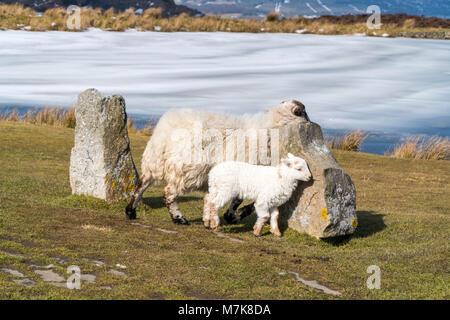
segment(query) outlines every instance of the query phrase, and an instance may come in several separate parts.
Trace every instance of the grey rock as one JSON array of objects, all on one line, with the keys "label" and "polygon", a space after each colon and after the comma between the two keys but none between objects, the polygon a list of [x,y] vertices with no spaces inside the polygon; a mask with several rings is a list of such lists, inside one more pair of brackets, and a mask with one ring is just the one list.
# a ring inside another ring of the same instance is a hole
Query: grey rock
[{"label": "grey rock", "polygon": [[98,267],[102,267],[105,266],[105,263],[99,260],[92,259],[86,258],[84,258],[84,260],[94,264],[94,265]]},{"label": "grey rock", "polygon": [[108,271],[108,273],[119,276],[123,277],[127,277],[129,276],[125,273],[124,272],[113,269],[112,269]]},{"label": "grey rock", "polygon": [[324,292],[324,293],[337,296],[341,295],[341,293],[337,291],[331,289],[318,283],[316,280],[307,280],[300,277],[298,273],[294,272],[288,272],[295,277],[293,278],[305,285]]},{"label": "grey rock", "polygon": [[26,287],[31,287],[35,285],[35,281],[34,281],[30,279],[27,278],[23,279],[15,279],[13,280],[14,282]]},{"label": "grey rock", "polygon": [[16,270],[8,268],[0,268],[0,271],[4,272],[16,277],[24,277],[24,274]]},{"label": "grey rock", "polygon": [[310,182],[301,182],[289,201],[280,208],[280,223],[285,223],[291,228],[299,232],[304,232],[316,238],[324,238],[352,234],[357,227],[356,204],[356,192],[355,187],[351,179],[342,169],[325,144],[320,126],[311,122],[303,122],[303,123],[287,126],[280,129],[280,141],[288,141],[280,146],[280,154],[283,158],[289,152],[306,160],[313,177]]},{"label": "grey rock", "polygon": [[89,89],[79,95],[76,110],[75,146],[72,150],[70,165],[70,182],[73,194],[80,194],[93,196],[111,203],[130,198],[136,187],[138,176],[131,154],[127,126],[127,116],[125,110],[125,100],[119,95],[104,97],[96,89]]},{"label": "grey rock", "polygon": [[2,252],[12,257],[19,258],[25,258],[26,256],[26,255],[15,252],[17,251],[6,249],[2,249],[4,250],[0,250]]},{"label": "grey rock", "polygon": [[52,270],[35,270],[34,272],[40,276],[43,281],[48,282],[57,283],[64,282],[64,287],[65,285],[65,278],[61,276]]},{"label": "grey rock", "polygon": [[55,286],[63,288],[68,288],[67,285],[67,283],[65,282],[47,282]]},{"label": "grey rock", "polygon": [[93,283],[95,282],[97,277],[95,276],[97,275],[87,274],[81,274],[80,280],[87,283]]}]

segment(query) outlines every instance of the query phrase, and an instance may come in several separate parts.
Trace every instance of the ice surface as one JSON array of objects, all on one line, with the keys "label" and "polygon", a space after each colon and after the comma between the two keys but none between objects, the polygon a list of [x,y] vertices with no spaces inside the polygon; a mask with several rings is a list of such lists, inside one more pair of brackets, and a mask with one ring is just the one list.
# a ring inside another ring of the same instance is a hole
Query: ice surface
[{"label": "ice surface", "polygon": [[352,129],[433,132],[448,135],[450,124],[450,41],[346,36],[328,36],[284,34],[204,33],[117,32],[107,32],[93,29],[85,32],[44,32],[0,31],[0,104],[45,105],[69,105],[75,103],[77,94],[92,86],[107,94],[122,94],[127,102],[127,108],[131,113],[160,114],[170,108],[184,107],[219,110],[236,113],[260,111],[288,99],[297,99],[305,104],[312,120],[329,129]]}]

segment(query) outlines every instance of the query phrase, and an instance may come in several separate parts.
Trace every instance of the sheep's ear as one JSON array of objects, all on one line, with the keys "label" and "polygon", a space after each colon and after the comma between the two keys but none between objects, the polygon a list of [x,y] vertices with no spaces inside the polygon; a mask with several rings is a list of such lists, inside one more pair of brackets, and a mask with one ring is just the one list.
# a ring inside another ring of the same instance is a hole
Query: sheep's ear
[{"label": "sheep's ear", "polygon": [[295,156],[294,156],[290,153],[288,153],[288,158],[293,159],[291,158],[295,158]]}]

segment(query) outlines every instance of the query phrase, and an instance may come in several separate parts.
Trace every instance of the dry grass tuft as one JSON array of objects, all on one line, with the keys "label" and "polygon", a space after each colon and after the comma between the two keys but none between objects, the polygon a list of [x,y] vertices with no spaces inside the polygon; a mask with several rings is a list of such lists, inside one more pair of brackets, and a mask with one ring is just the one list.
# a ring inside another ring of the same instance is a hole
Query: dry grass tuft
[{"label": "dry grass tuft", "polygon": [[128,116],[127,121],[127,126],[128,132],[136,132],[135,123],[131,116]]},{"label": "dry grass tuft", "polygon": [[277,12],[271,12],[267,14],[266,20],[270,22],[278,21],[280,17],[280,14]]},{"label": "dry grass tuft", "polygon": [[350,132],[341,137],[336,136],[336,135],[329,139],[326,139],[326,145],[331,149],[335,149],[348,151],[352,151],[359,152],[362,142],[369,136],[364,131],[358,130]]},{"label": "dry grass tuft", "polygon": [[4,120],[14,122],[21,122],[39,125],[49,125],[59,127],[75,128],[75,108],[73,107],[68,109],[44,107],[42,109],[34,111],[28,111],[24,116],[20,116],[18,111],[14,109],[11,113],[6,112],[0,113],[0,120]]},{"label": "dry grass tuft", "polygon": [[[48,125],[56,127],[75,128],[76,124],[75,106],[68,109],[43,107],[45,108],[37,110],[29,110],[26,114],[22,115],[15,109],[9,112],[8,111],[0,112],[0,120],[15,122],[20,122],[38,125]],[[144,128],[139,130],[135,128],[135,121],[128,115],[127,124],[127,128],[129,132],[139,132],[146,135],[151,135],[155,124],[154,121],[149,121],[148,125]]]},{"label": "dry grass tuft", "polygon": [[393,152],[386,155],[396,158],[415,159],[438,160],[450,160],[450,143],[449,138],[445,138],[437,136],[434,136],[428,139],[424,139],[423,137],[416,137],[416,138],[409,136],[404,143],[396,145]]}]

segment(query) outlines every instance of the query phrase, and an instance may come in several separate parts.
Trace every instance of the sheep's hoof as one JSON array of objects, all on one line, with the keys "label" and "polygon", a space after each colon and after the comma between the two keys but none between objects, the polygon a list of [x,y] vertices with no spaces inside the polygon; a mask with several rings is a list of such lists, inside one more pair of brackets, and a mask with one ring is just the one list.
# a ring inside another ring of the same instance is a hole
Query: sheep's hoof
[{"label": "sheep's hoof", "polygon": [[127,207],[125,211],[126,215],[127,218],[131,220],[136,219],[136,209],[135,209],[128,207]]},{"label": "sheep's hoof", "polygon": [[254,204],[250,204],[241,208],[237,211],[237,215],[239,218],[237,219],[241,220],[248,216],[252,214],[252,213],[255,209],[254,208]]},{"label": "sheep's hoof", "polygon": [[188,225],[190,224],[188,220],[186,218],[182,217],[172,218],[173,223],[180,225]]},{"label": "sheep's hoof", "polygon": [[239,220],[234,213],[228,211],[224,214],[224,218],[225,220],[228,224],[236,224],[240,221]]}]

